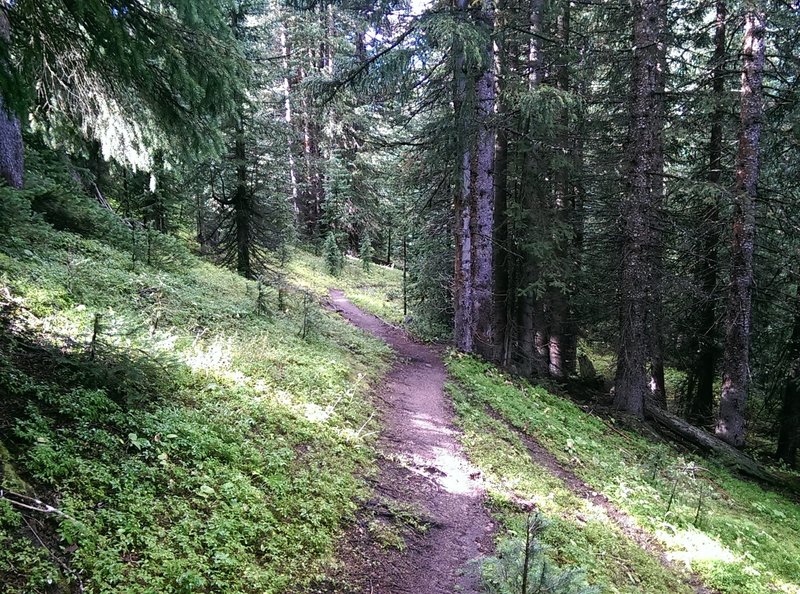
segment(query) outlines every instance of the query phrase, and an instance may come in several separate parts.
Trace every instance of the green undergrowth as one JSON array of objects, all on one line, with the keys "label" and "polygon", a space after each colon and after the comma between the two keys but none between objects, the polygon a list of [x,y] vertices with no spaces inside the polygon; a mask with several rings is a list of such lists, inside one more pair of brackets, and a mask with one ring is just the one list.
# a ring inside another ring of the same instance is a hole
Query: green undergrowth
[{"label": "green undergrowth", "polygon": [[330,275],[324,258],[301,250],[295,250],[287,268],[290,278],[294,284],[310,291],[320,297],[327,295],[329,287],[337,287],[345,292],[349,300],[362,309],[369,312],[394,325],[402,325],[404,320],[402,290],[402,270],[390,267],[372,264],[369,272],[364,271],[362,260],[345,256],[342,272],[336,276]]},{"label": "green undergrowth", "polygon": [[528,508],[536,509],[548,520],[549,526],[540,537],[549,550],[549,554],[559,566],[568,567],[581,566],[586,572],[589,582],[601,586],[604,592],[627,593],[646,592],[653,594],[677,592],[686,593],[691,592],[676,577],[662,567],[659,562],[621,534],[603,511],[576,496],[558,479],[541,466],[532,463],[525,447],[518,436],[505,425],[488,415],[483,402],[456,384],[449,384],[448,389],[453,399],[464,442],[471,460],[480,467],[488,483],[490,503],[503,528],[503,540],[518,538],[525,534]]},{"label": "green undergrowth", "polygon": [[0,205],[15,218],[0,240],[0,395],[0,456],[2,460],[0,515],[0,589],[8,594],[80,590],[94,593],[297,592],[311,586],[331,562],[343,524],[353,517],[357,500],[369,496],[361,477],[373,467],[371,440],[377,426],[366,391],[388,364],[388,349],[293,293],[285,299],[286,311],[278,311],[276,293],[202,261],[163,235],[145,240],[89,204],[64,198],[64,209],[81,209],[97,219],[95,227],[54,229],[30,211],[28,197],[5,191]]},{"label": "green undergrowth", "polygon": [[[800,593],[800,505],[782,495],[737,478],[713,460],[693,457],[616,425],[613,419],[604,420],[585,412],[571,402],[499,372],[496,368],[468,357],[453,355],[447,361],[453,383],[451,389],[469,453],[489,476],[493,499],[508,530],[517,531],[521,521],[514,498],[533,501],[553,522],[553,529],[545,533],[556,560],[583,565],[591,578],[613,592],[679,592],[687,590],[655,562],[619,534],[603,514],[585,504],[545,470],[531,462],[516,432],[526,433],[546,447],[560,463],[631,516],[646,530],[654,535],[673,559],[699,574],[707,585],[727,594],[764,594],[773,592]],[[502,423],[490,417],[488,408],[501,417]]]}]

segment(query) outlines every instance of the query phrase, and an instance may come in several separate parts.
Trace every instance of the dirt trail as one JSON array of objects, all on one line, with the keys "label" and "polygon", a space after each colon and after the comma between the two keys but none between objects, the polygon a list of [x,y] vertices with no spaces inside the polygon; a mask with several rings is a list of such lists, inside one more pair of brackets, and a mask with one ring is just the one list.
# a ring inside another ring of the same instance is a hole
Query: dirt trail
[{"label": "dirt trail", "polygon": [[430,527],[424,534],[418,534],[407,540],[407,550],[391,552],[382,547],[377,560],[367,558],[376,551],[362,553],[361,586],[364,592],[379,594],[428,594],[477,593],[476,572],[468,562],[492,550],[493,524],[483,505],[484,493],[477,469],[469,464],[458,441],[451,411],[443,393],[446,372],[440,356],[433,348],[412,341],[402,332],[363,312],[347,300],[341,291],[331,290],[330,295],[332,308],[355,325],[383,340],[395,351],[397,358],[380,391],[383,428],[379,441],[379,450],[382,457],[374,507],[381,508],[386,500],[417,507]]}]

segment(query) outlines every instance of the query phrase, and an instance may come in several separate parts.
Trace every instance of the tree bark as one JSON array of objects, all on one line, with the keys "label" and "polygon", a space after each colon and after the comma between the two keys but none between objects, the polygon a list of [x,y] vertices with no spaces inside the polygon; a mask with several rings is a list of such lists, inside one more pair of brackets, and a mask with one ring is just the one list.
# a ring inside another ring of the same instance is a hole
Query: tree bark
[{"label": "tree bark", "polygon": [[[564,379],[568,376],[571,363],[575,357],[570,351],[572,347],[568,335],[570,331],[570,309],[567,285],[572,274],[573,255],[571,242],[566,233],[572,216],[570,210],[573,204],[569,197],[570,192],[569,137],[569,115],[565,108],[560,116],[558,146],[563,160],[556,163],[556,169],[554,173],[555,185],[555,199],[552,206],[554,215],[553,220],[555,255],[560,271],[560,283],[548,288],[548,351],[549,359],[548,372],[551,377],[558,379]],[[561,91],[568,92],[570,83],[568,59],[570,17],[570,0],[564,0],[557,21],[557,34],[560,48],[556,70],[556,84]]]},{"label": "tree bark", "polygon": [[288,167],[291,202],[295,222],[299,227],[300,221],[300,207],[295,154],[296,150],[295,141],[295,134],[292,115],[290,63],[291,50],[288,38],[286,25],[282,23],[280,27],[280,39],[282,59],[282,65],[284,72],[283,84],[284,102],[284,121],[286,125]]},{"label": "tree bark", "polygon": [[252,207],[247,185],[247,160],[244,127],[244,118],[241,113],[238,118],[235,132],[234,157],[236,165],[236,186],[232,202],[234,213],[236,240],[236,258],[237,272],[247,278],[254,278],[250,254],[251,238]]},{"label": "tree bark", "polygon": [[794,323],[788,350],[790,368],[786,380],[780,417],[780,424],[776,457],[792,467],[796,467],[798,446],[800,446],[800,286],[797,287],[794,302]]},{"label": "tree bark", "polygon": [[[496,107],[495,76],[495,61],[491,36],[484,54],[484,62],[476,86],[477,114],[478,128],[475,154],[474,195],[472,202],[474,210],[472,219],[473,229],[473,319],[475,326],[475,352],[490,361],[496,361],[494,330],[493,324],[494,300],[493,282],[494,278],[494,248],[493,244],[495,195],[495,146],[496,138],[493,119]],[[491,32],[494,27],[494,10],[491,3],[487,0],[479,17]]]},{"label": "tree bark", "polygon": [[650,392],[646,367],[651,355],[653,340],[650,334],[658,330],[653,323],[654,312],[661,296],[657,293],[657,279],[652,266],[659,249],[658,217],[663,198],[663,154],[662,135],[664,119],[665,52],[666,0],[634,0],[634,51],[632,77],[631,117],[627,151],[629,165],[625,191],[620,210],[623,228],[621,284],[620,293],[620,341],[615,382],[615,407],[636,417],[644,417],[645,395]]},{"label": "tree bark", "polygon": [[[520,374],[527,376],[534,375],[547,376],[549,363],[548,340],[545,324],[544,307],[541,299],[532,288],[539,279],[539,267],[534,258],[523,251],[519,268],[519,280],[515,295],[518,313],[517,335],[515,341]],[[534,147],[526,146],[522,154],[523,164],[523,195],[522,199],[524,216],[521,235],[532,234],[535,227],[535,216],[544,209],[541,187],[534,173],[540,169]],[[529,30],[527,86],[529,92],[535,91],[541,83],[543,74],[542,51],[541,46],[544,0],[530,0],[529,9]]]},{"label": "tree bark", "polygon": [[[718,279],[719,213],[718,193],[705,208],[702,216],[704,235],[695,275],[701,292],[696,343],[697,353],[692,372],[693,390],[689,392],[688,419],[701,426],[711,426],[713,422],[714,382],[717,353],[716,338],[716,317],[715,308]],[[722,175],[722,157],[724,110],[727,8],[725,0],[717,0],[716,5],[715,47],[712,72],[712,92],[714,104],[710,133],[708,182],[716,187],[720,186]]]},{"label": "tree bark", "polygon": [[[21,125],[18,115],[9,108],[1,94],[0,97],[0,174],[9,186],[19,189],[23,187],[24,169],[24,152]],[[0,9],[0,43],[10,44],[11,36],[10,24],[7,13],[7,7],[3,6]]]},{"label": "tree bark", "polygon": [[762,83],[765,54],[765,13],[759,9],[750,9],[745,16],[745,26],[741,91],[741,123],[736,164],[736,180],[734,204],[731,277],[730,281],[726,319],[726,332],[721,399],[716,429],[717,436],[735,447],[743,447],[745,438],[745,410],[749,381],[749,355],[753,277],[753,259],[756,224],[756,203],[759,166],[759,144],[763,111]]},{"label": "tree bark", "polygon": [[495,360],[503,367],[508,367],[510,354],[510,340],[513,310],[510,306],[513,302],[509,295],[511,269],[509,253],[508,188],[508,135],[505,122],[507,115],[503,99],[505,94],[504,78],[510,74],[507,59],[507,49],[502,37],[497,40],[496,65],[497,89],[497,107],[500,123],[497,129],[497,141],[495,159],[495,170],[494,241],[496,248],[494,252],[494,291],[495,297],[494,314]]},{"label": "tree bark", "polygon": [[[454,310],[454,341],[457,348],[465,352],[473,352],[472,295],[472,247],[471,222],[472,210],[470,206],[472,192],[471,185],[472,180],[471,171],[472,158],[467,121],[469,111],[468,90],[468,74],[464,48],[458,43],[453,49],[454,62],[453,93],[454,116],[456,121],[459,144],[460,162],[458,169],[460,176],[454,203],[454,230],[455,242],[453,298]],[[456,9],[466,12],[468,5],[466,0],[456,0]]]},{"label": "tree bark", "polygon": [[702,429],[693,426],[687,422],[659,407],[650,406],[646,409],[648,417],[685,441],[701,449],[705,453],[711,450],[727,466],[745,475],[770,484],[785,486],[785,482],[765,469],[753,459]]},{"label": "tree bark", "polygon": [[[461,183],[455,201],[455,227],[456,243],[454,284],[454,337],[457,347],[466,352],[474,352],[489,360],[495,360],[493,281],[493,247],[495,184],[494,178],[495,160],[495,136],[493,118],[496,102],[493,49],[490,37],[479,67],[468,64],[462,47],[454,47],[454,107],[460,142]],[[477,16],[484,26],[493,27],[494,14],[490,4],[485,4]],[[457,0],[456,9],[466,12],[470,9],[466,0]]]}]

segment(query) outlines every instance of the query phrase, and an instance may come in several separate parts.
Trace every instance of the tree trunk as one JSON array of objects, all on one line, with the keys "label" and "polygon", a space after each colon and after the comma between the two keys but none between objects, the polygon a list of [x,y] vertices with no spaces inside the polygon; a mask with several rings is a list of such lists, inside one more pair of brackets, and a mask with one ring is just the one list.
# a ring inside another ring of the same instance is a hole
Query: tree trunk
[{"label": "tree trunk", "polygon": [[[519,362],[519,372],[525,376],[535,375],[542,376],[547,374],[549,362],[548,343],[546,332],[542,300],[536,294],[532,287],[539,280],[539,268],[534,258],[523,249],[518,268],[518,282],[515,295],[517,314],[516,358]],[[522,206],[523,216],[520,232],[523,238],[533,233],[535,227],[534,216],[544,208],[541,187],[534,173],[540,169],[534,147],[527,145],[522,152],[523,186]],[[529,92],[534,91],[541,83],[543,72],[541,41],[544,0],[530,0],[529,9],[529,31],[527,87]]]},{"label": "tree trunk", "polygon": [[[473,347],[472,300],[472,270],[471,219],[472,211],[470,204],[472,192],[471,187],[471,164],[472,160],[467,119],[469,111],[468,90],[468,74],[464,49],[459,43],[453,49],[454,62],[453,93],[454,114],[458,133],[460,160],[460,178],[454,202],[454,231],[455,241],[453,298],[454,312],[454,341],[457,348],[465,352],[472,352]],[[467,0],[456,0],[456,8],[461,11],[467,11]]]},{"label": "tree trunk", "polygon": [[[549,359],[548,372],[551,377],[558,379],[565,379],[569,373],[568,363],[575,358],[570,352],[571,346],[568,336],[570,329],[569,321],[570,313],[569,296],[566,288],[572,273],[573,257],[571,239],[567,239],[567,231],[571,217],[570,209],[573,203],[568,198],[570,191],[570,166],[568,162],[569,148],[569,115],[565,108],[560,115],[558,144],[563,160],[557,163],[554,174],[555,186],[555,199],[553,205],[553,223],[555,255],[560,271],[560,283],[548,288],[548,351]],[[570,16],[570,2],[565,0],[557,19],[557,34],[560,48],[556,71],[556,84],[561,91],[568,92],[570,81],[568,59]]]},{"label": "tree trunk", "polygon": [[470,206],[471,192],[471,158],[469,150],[465,150],[462,159],[462,186],[456,197],[455,206],[455,259],[454,282],[454,340],[457,348],[465,352],[473,352],[474,327],[472,318],[473,312],[472,303],[473,299],[472,282],[472,226],[471,222],[472,210]]},{"label": "tree trunk", "polygon": [[240,114],[237,121],[234,151],[234,157],[236,165],[236,186],[232,202],[234,213],[236,240],[236,258],[237,272],[247,278],[253,278],[253,273],[250,250],[251,240],[252,207],[247,185],[247,160],[244,127],[244,117]]},{"label": "tree trunk", "polygon": [[[495,145],[496,139],[493,120],[496,106],[495,79],[495,62],[492,42],[489,38],[480,75],[476,85],[478,129],[475,156],[475,167],[472,205],[474,209],[473,223],[473,319],[475,326],[474,351],[488,361],[496,361],[494,330],[493,326],[494,296],[493,244],[495,193]],[[491,4],[486,1],[480,16],[490,30],[494,29],[494,13]]]},{"label": "tree trunk", "polygon": [[[0,95],[0,174],[9,186],[19,189],[23,187],[24,165],[24,153],[21,126],[18,115],[8,108],[2,95]],[[1,6],[0,11],[0,41],[6,44],[10,43],[11,35],[10,26],[6,6]]]},{"label": "tree trunk", "polygon": [[783,401],[780,416],[780,425],[776,457],[792,467],[796,467],[798,446],[800,445],[800,286],[797,287],[794,303],[794,321],[792,334],[789,345],[789,371],[784,389]]},{"label": "tree trunk", "polygon": [[634,51],[632,77],[631,117],[627,151],[629,165],[621,208],[623,242],[620,299],[620,341],[615,382],[615,407],[639,418],[644,415],[645,395],[650,392],[646,367],[652,350],[653,314],[660,298],[652,265],[659,248],[657,221],[663,198],[663,154],[662,135],[664,119],[665,50],[666,0],[634,0]]},{"label": "tree trunk", "polygon": [[[697,352],[692,373],[693,390],[689,391],[688,419],[701,426],[711,426],[713,422],[714,382],[717,353],[716,338],[716,317],[715,308],[718,279],[719,199],[715,198],[704,210],[702,217],[704,234],[701,250],[695,275],[702,292],[698,319],[699,323],[696,342]],[[725,0],[717,0],[716,7],[715,49],[714,53],[712,91],[714,106],[712,117],[709,147],[709,170],[707,178],[710,184],[719,187],[722,175],[722,154],[724,113],[727,8]]]},{"label": "tree trunk", "polygon": [[741,124],[736,165],[736,182],[734,204],[731,276],[726,321],[726,334],[720,407],[716,430],[717,436],[735,447],[742,447],[745,437],[745,410],[749,381],[749,355],[753,274],[753,264],[757,187],[759,167],[759,143],[763,110],[762,82],[765,53],[765,15],[763,11],[750,9],[745,16],[745,27],[741,92]]},{"label": "tree trunk", "polygon": [[[509,253],[508,190],[508,135],[505,122],[507,115],[503,100],[505,93],[504,77],[510,75],[504,40],[501,36],[497,42],[496,70],[498,83],[497,100],[497,110],[501,121],[497,130],[497,140],[495,162],[494,242],[496,247],[494,251],[494,315],[495,359],[502,367],[508,367],[510,352],[511,317],[514,311],[510,306],[513,301],[509,296],[511,267]],[[505,7],[501,3],[500,10]],[[503,30],[503,22],[499,28]]]},{"label": "tree trunk", "polygon": [[[300,202],[301,217],[306,235],[312,238],[317,236],[320,230],[322,207],[324,200],[324,184],[320,169],[321,153],[319,140],[320,134],[320,129],[315,116],[311,111],[312,107],[307,90],[301,94],[301,102],[303,130],[303,151],[305,175]],[[316,60],[313,52],[310,48],[307,55],[310,70],[324,68],[324,59],[320,62]],[[301,77],[305,78],[306,72],[301,68]]]},{"label": "tree trunk", "polygon": [[287,34],[286,25],[282,24],[280,30],[280,38],[282,58],[282,65],[284,72],[283,86],[284,100],[284,121],[286,125],[287,141],[287,150],[290,191],[293,214],[295,222],[299,227],[300,221],[300,209],[295,154],[296,150],[295,143],[295,134],[292,115],[291,94],[290,58],[291,52]]},{"label": "tree trunk", "polygon": [[690,424],[676,416],[658,407],[650,406],[647,410],[647,416],[660,425],[690,444],[699,448],[702,453],[713,452],[723,464],[745,475],[773,485],[781,485],[785,486],[785,482],[762,467],[758,462],[711,434]]},{"label": "tree trunk", "polygon": [[[474,352],[490,360],[494,360],[493,305],[493,261],[495,141],[492,119],[495,109],[495,84],[493,51],[490,40],[479,67],[468,64],[462,47],[454,46],[454,107],[460,142],[461,183],[455,199],[455,227],[456,245],[454,279],[454,337],[457,347],[466,352]],[[493,10],[485,6],[479,16],[490,28],[493,24]],[[468,11],[467,0],[457,0],[456,6],[459,11]]]}]

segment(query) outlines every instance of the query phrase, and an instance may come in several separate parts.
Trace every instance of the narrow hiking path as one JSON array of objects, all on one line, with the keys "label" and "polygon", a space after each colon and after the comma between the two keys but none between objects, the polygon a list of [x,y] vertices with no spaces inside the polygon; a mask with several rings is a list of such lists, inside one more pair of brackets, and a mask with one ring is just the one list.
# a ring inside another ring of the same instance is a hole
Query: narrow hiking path
[{"label": "narrow hiking path", "polygon": [[451,594],[455,592],[474,594],[478,592],[475,568],[468,567],[470,561],[493,550],[494,525],[483,503],[484,495],[480,474],[468,461],[458,441],[452,413],[444,394],[446,371],[438,353],[431,347],[413,342],[401,331],[362,311],[347,300],[342,291],[330,290],[332,308],[356,326],[385,341],[395,351],[396,361],[378,394],[381,401],[383,430],[379,439],[380,475],[376,486],[377,506],[384,506],[383,499],[419,509],[429,529],[408,541],[406,551],[383,551],[376,566],[372,560],[364,591],[379,594]]},{"label": "narrow hiking path", "polygon": [[[443,391],[447,373],[439,352],[432,347],[412,341],[404,332],[361,310],[350,302],[341,290],[330,290],[331,308],[356,326],[386,342],[396,354],[396,361],[378,392],[383,428],[379,441],[380,474],[375,485],[375,496],[367,505],[376,515],[391,518],[397,514],[391,508],[398,503],[408,505],[420,512],[419,518],[430,528],[423,534],[411,534],[405,551],[389,550],[363,535],[351,539],[347,546],[358,553],[347,561],[354,566],[361,591],[370,594],[451,594],[455,592],[477,594],[477,567],[468,562],[493,551],[494,523],[484,505],[484,484],[479,469],[469,462],[459,441],[453,413]],[[700,578],[671,559],[652,534],[642,529],[632,517],[618,508],[603,494],[595,491],[531,436],[515,428],[493,409],[487,409],[488,415],[519,436],[530,457],[530,464],[539,466],[558,479],[575,495],[602,510],[619,530],[621,537],[633,541],[697,594],[716,594],[716,590],[706,587]]]}]

